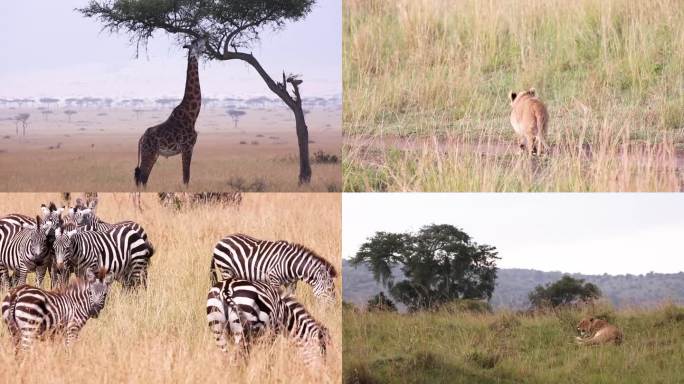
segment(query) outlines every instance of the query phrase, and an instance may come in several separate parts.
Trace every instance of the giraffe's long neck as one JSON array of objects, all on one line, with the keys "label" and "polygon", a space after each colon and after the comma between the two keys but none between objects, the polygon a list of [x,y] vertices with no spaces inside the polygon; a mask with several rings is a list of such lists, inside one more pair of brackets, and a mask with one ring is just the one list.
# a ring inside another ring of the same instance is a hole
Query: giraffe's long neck
[{"label": "giraffe's long neck", "polygon": [[186,82],[184,96],[181,102],[174,112],[174,115],[178,114],[177,118],[190,118],[193,124],[195,120],[196,120],[200,110],[201,104],[201,94],[198,70],[198,62],[197,57],[193,55],[189,55],[187,69]]}]

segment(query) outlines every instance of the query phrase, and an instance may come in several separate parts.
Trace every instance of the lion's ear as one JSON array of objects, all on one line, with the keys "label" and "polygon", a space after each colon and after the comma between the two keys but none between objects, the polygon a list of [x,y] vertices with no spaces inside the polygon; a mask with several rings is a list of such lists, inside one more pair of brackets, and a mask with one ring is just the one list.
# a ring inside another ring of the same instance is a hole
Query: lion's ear
[{"label": "lion's ear", "polygon": [[535,88],[530,88],[528,91],[528,92],[531,96],[535,96],[536,95],[536,91]]},{"label": "lion's ear", "polygon": [[514,92],[510,92],[510,95],[509,95],[512,103],[516,98],[517,96],[517,93]]}]

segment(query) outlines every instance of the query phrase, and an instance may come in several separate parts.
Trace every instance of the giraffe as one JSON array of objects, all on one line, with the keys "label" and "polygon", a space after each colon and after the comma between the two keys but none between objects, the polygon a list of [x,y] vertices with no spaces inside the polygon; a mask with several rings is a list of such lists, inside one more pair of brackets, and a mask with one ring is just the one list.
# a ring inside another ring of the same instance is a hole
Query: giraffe
[{"label": "giraffe", "polygon": [[178,154],[182,154],[183,182],[187,187],[190,177],[190,166],[194,144],[196,143],[197,135],[195,128],[195,123],[201,107],[201,95],[198,71],[198,57],[204,50],[206,46],[206,39],[199,39],[183,48],[189,48],[186,81],[184,96],[179,105],[175,107],[168,119],[161,124],[148,128],[139,140],[138,157],[138,164],[134,172],[134,178],[136,185],[145,187],[151,171],[159,155],[167,158]]}]

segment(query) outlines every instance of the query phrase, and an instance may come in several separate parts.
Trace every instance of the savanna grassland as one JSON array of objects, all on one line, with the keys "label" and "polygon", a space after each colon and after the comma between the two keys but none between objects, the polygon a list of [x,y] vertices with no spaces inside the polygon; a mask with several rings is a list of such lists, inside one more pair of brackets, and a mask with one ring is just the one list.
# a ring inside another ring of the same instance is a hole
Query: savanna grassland
[{"label": "savanna grassland", "polygon": [[[179,210],[159,205],[156,194],[142,194],[142,212],[135,210],[130,194],[100,194],[97,214],[103,219],[112,222],[127,219],[135,220],[144,226],[156,251],[151,261],[148,290],[135,293],[122,292],[119,284],[115,282],[99,319],[89,320],[76,343],[68,349],[60,341],[37,343],[29,354],[16,356],[5,325],[0,324],[0,382],[51,383],[87,382],[172,383],[230,382],[235,383],[267,382],[290,383],[339,383],[341,379],[341,306],[318,304],[307,284],[298,284],[296,295],[316,318],[330,329],[333,343],[324,364],[312,370],[295,358],[296,348],[282,336],[273,343],[263,343],[256,345],[247,364],[242,366],[230,366],[227,357],[218,350],[206,324],[206,297],[209,286],[209,266],[213,247],[220,238],[231,233],[240,232],[266,239],[285,239],[307,245],[340,269],[340,251],[341,199],[339,194],[244,194],[241,206],[202,205]],[[15,212],[29,214],[36,213],[40,204],[51,200],[60,203],[60,194],[0,194],[0,215]]]},{"label": "savanna grassland", "polygon": [[[344,191],[680,191],[684,184],[681,170],[684,166],[684,31],[684,3],[678,0],[577,0],[464,0],[347,0],[343,9],[344,150]],[[510,108],[509,92],[533,88],[548,107],[550,154],[540,159],[522,155],[509,122]]]},{"label": "savanna grassland", "polygon": [[[54,107],[50,110],[24,106],[0,109],[0,191],[136,191],[132,173],[138,161],[138,141],[147,128],[163,122],[171,111],[170,107],[161,108],[93,107],[71,108],[75,113],[70,116],[64,115],[64,108]],[[291,112],[284,108],[253,108],[241,110],[245,114],[236,124],[224,109],[207,106],[201,110],[196,126],[198,137],[193,154],[189,190],[196,191],[291,192],[321,192],[341,190],[341,165],[339,161],[341,153],[341,111],[338,107],[315,108],[307,116],[312,177],[310,185],[298,185],[299,157],[294,118]],[[183,191],[181,155],[165,158],[159,157],[152,171],[147,187],[149,191]],[[30,113],[25,137],[21,126],[11,119],[20,113]],[[316,156],[317,152],[337,158],[335,162],[323,160]]]},{"label": "savanna grassland", "polygon": [[593,347],[575,345],[576,324],[583,317],[582,310],[566,310],[548,314],[528,315],[505,312],[489,314],[443,312],[407,314],[368,312],[347,308],[343,309],[344,337],[343,382],[364,384],[379,383],[591,383],[680,383],[684,374],[684,308],[665,305],[656,310],[601,311],[602,315],[621,328],[625,335],[624,342],[618,346],[612,344]]}]

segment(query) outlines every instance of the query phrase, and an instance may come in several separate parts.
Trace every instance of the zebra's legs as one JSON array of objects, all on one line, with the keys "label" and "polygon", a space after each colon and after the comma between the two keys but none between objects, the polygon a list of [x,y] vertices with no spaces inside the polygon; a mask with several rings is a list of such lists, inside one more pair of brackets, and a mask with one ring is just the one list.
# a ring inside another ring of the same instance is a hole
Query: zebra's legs
[{"label": "zebra's legs", "polygon": [[47,269],[47,265],[43,265],[36,268],[36,282],[37,286],[42,288],[43,286],[43,282]]},{"label": "zebra's legs", "polygon": [[3,290],[4,290],[8,289],[11,285],[11,278],[9,274],[9,271],[4,266],[0,266],[0,285]]},{"label": "zebra's legs", "polygon": [[16,282],[13,281],[13,286],[15,287],[19,286],[24,285],[26,284],[27,276],[27,272],[25,269],[21,269],[17,271],[16,270],[15,274],[17,277]]},{"label": "zebra's legs", "polygon": [[68,324],[66,331],[66,337],[65,342],[66,346],[69,346],[78,339],[78,335],[81,328],[82,328],[83,324],[75,322],[73,322]]}]

